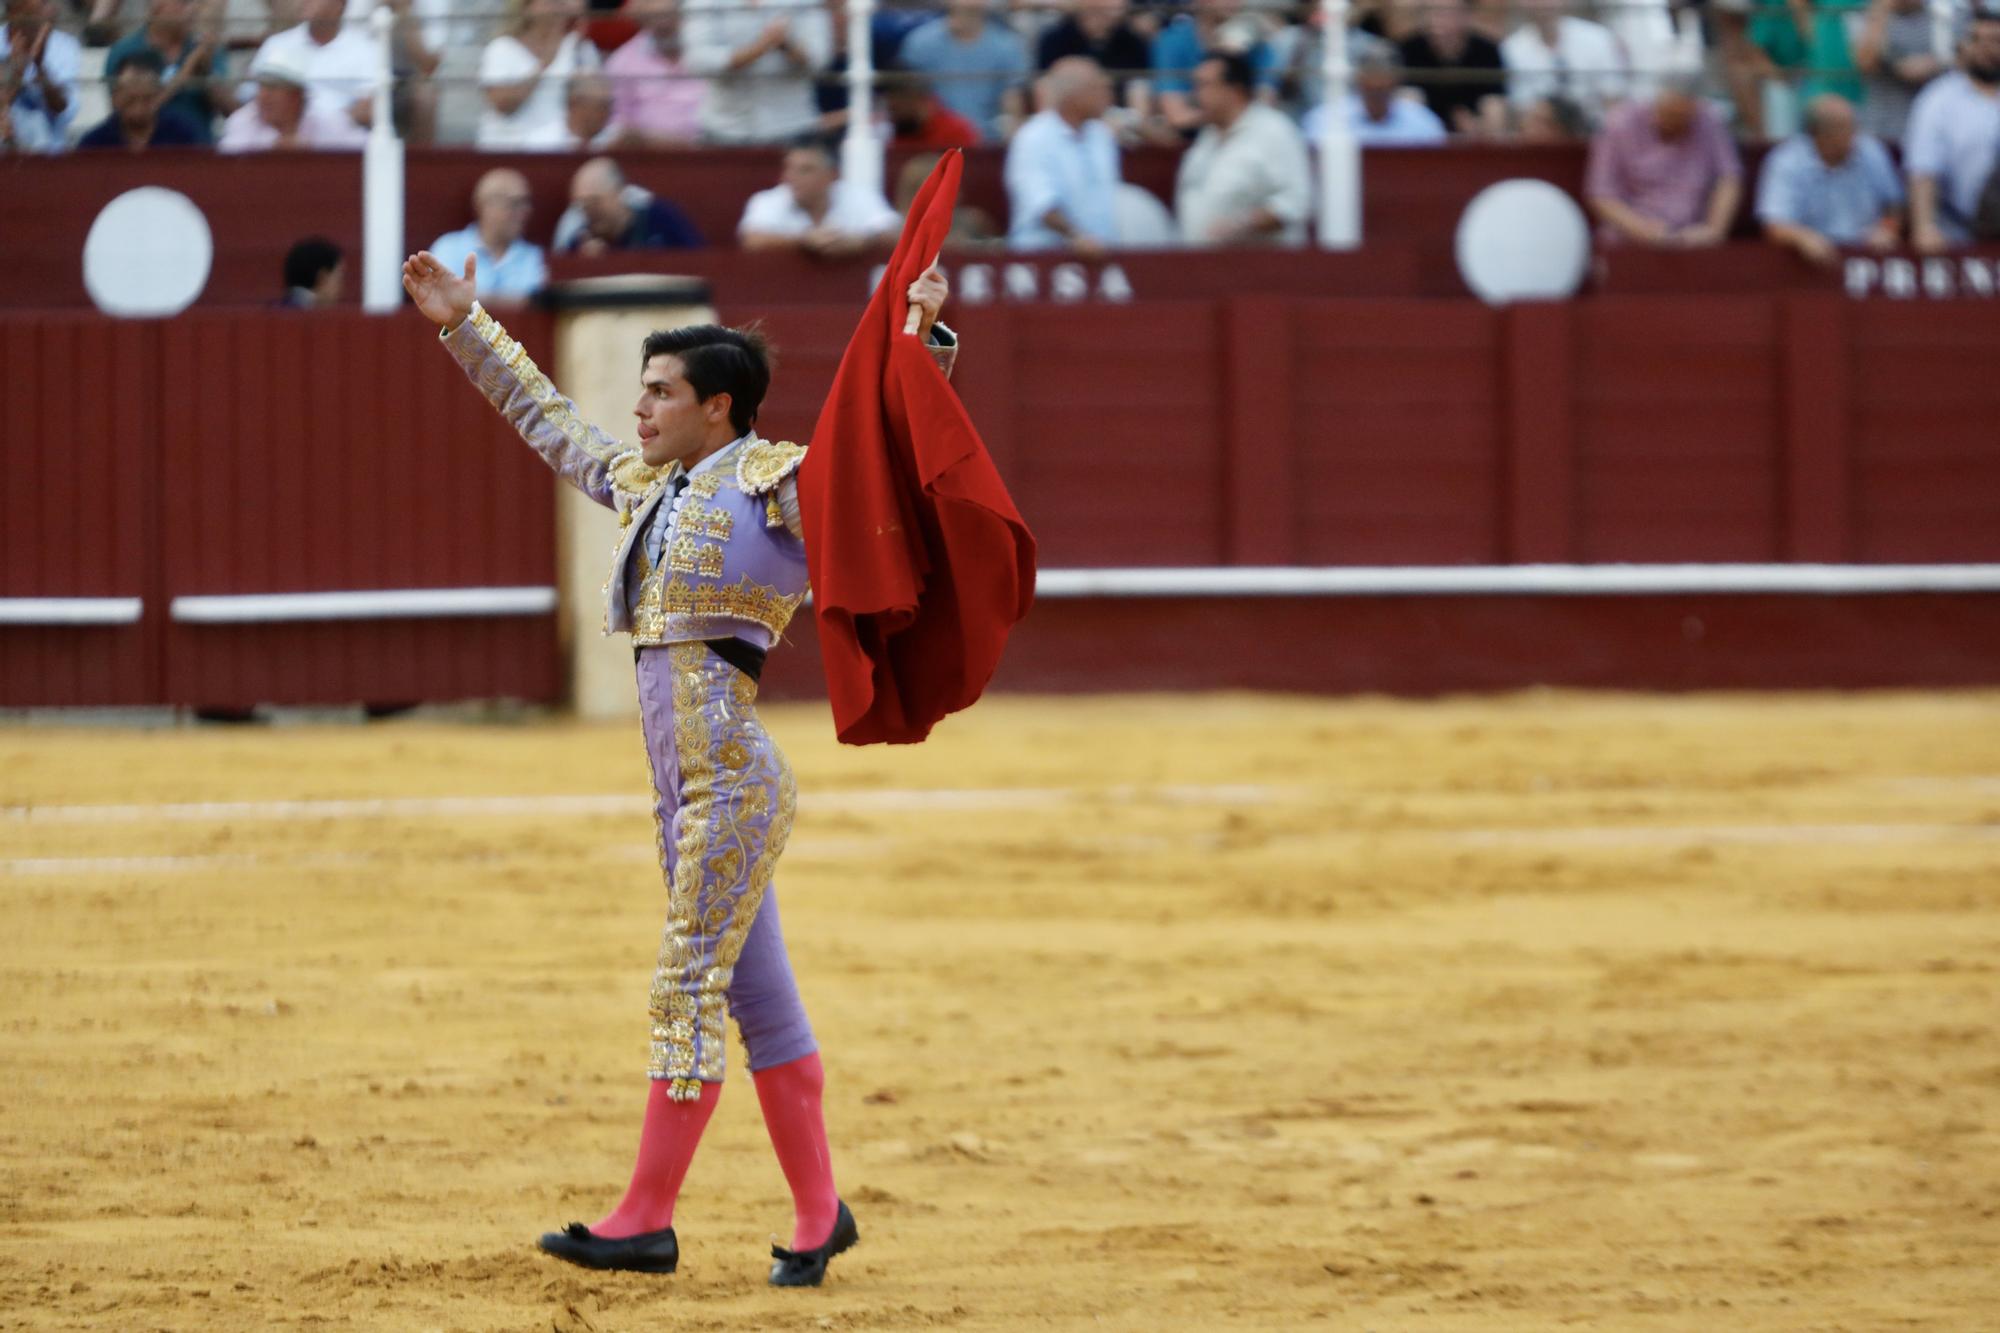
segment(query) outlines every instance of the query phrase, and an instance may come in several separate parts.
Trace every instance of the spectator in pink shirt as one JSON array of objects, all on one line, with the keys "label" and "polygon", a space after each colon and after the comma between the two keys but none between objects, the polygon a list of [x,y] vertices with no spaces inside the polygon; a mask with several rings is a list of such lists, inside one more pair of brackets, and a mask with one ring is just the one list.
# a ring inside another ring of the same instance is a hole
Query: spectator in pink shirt
[{"label": "spectator in pink shirt", "polygon": [[613,123],[618,126],[624,141],[637,146],[662,146],[692,143],[699,138],[707,82],[689,72],[682,60],[680,0],[633,0],[630,11],[641,23],[641,30],[606,59],[605,70],[614,84]]},{"label": "spectator in pink shirt", "polygon": [[1700,98],[1697,84],[1668,78],[1650,101],[1628,101],[1610,112],[1590,148],[1585,185],[1586,199],[1601,223],[1600,236],[1605,241],[1669,247],[1696,247],[1720,244],[1727,235],[1742,194],[1741,160],[1716,111]]}]

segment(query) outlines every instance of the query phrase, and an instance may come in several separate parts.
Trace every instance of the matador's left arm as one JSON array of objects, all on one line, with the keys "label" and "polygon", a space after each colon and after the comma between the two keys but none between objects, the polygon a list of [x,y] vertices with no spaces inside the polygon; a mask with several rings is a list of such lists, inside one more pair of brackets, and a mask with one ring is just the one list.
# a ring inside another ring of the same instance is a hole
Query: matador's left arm
[{"label": "matador's left arm", "polygon": [[441,334],[442,342],[476,387],[556,473],[599,504],[618,509],[630,508],[656,476],[644,463],[639,451],[618,441],[585,419],[573,401],[559,392],[516,340],[476,302],[469,316]]}]

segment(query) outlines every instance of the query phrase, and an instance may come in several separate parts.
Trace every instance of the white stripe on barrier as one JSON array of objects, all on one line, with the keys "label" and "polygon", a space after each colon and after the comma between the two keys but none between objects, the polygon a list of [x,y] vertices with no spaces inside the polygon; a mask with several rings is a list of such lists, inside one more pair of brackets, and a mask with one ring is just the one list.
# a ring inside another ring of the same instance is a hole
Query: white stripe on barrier
[{"label": "white stripe on barrier", "polygon": [[175,622],[190,624],[232,624],[402,618],[466,617],[541,614],[555,611],[558,596],[554,587],[491,587],[485,588],[418,589],[270,594],[176,596],[172,601],[169,614]]},{"label": "white stripe on barrier", "polygon": [[1383,595],[1599,595],[1683,593],[1805,593],[2000,592],[2000,564],[1926,565],[1784,564],[1535,564],[1506,566],[1109,568],[1044,570],[1037,577],[1038,598]]},{"label": "white stripe on barrier", "polygon": [[12,597],[0,599],[0,625],[51,626],[123,625],[136,623],[141,618],[142,598],[100,598]]},{"label": "white stripe on barrier", "polygon": [[[1786,564],[1509,565],[1505,566],[1297,567],[1204,567],[1049,569],[1037,575],[1038,598],[1135,597],[1467,595],[1802,594],[1968,593],[2000,591],[2000,564],[1921,565]],[[185,624],[235,624],[367,619],[500,616],[551,613],[558,604],[553,587],[495,587],[183,596],[171,600],[170,618]],[[143,606],[140,598],[27,598],[0,598],[0,625],[118,625],[138,622]]]}]

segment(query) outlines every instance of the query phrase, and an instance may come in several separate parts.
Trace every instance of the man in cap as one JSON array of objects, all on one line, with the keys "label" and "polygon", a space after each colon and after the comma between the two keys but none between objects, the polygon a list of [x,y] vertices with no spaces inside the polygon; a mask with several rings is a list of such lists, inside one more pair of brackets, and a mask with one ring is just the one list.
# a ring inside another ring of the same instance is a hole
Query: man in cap
[{"label": "man in cap", "polygon": [[267,55],[253,72],[255,95],[227,119],[216,146],[221,152],[245,152],[275,149],[357,149],[365,145],[366,132],[343,112],[314,110],[307,106],[307,75],[289,56],[280,53]]}]

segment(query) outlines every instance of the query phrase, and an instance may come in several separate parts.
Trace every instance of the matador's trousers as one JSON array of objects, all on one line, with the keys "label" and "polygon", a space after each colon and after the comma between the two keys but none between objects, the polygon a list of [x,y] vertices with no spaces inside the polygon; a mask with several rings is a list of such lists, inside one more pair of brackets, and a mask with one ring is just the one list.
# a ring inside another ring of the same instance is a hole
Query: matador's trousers
[{"label": "matador's trousers", "polygon": [[725,1061],[725,1011],[737,1020],[753,1071],[799,1059],[817,1050],[786,954],[771,880],[793,823],[797,791],[791,769],[756,716],[756,681],[698,642],[639,649],[637,675],[643,729],[655,786],[659,852],[667,890],[668,915],[651,990],[650,1078],[670,1081],[675,1100],[695,1100],[702,1082],[721,1082]]}]

